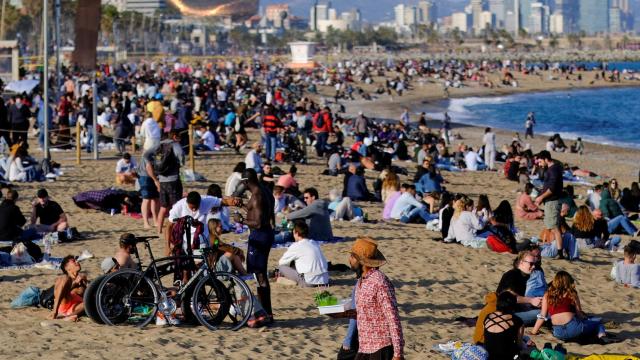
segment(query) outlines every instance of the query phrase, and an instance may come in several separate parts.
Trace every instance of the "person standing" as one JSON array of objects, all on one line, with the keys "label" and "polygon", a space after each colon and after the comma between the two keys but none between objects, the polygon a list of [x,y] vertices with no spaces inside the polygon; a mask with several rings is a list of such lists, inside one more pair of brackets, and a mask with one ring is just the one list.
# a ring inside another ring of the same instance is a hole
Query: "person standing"
[{"label": "person standing", "polygon": [[450,145],[450,140],[449,135],[451,128],[451,118],[447,112],[444,113],[444,118],[442,122],[442,135],[446,145]]},{"label": "person standing", "polygon": [[326,151],[327,143],[329,136],[333,128],[330,107],[324,107],[321,111],[315,114],[313,118],[313,131],[316,136],[316,152],[318,157],[323,157]]},{"label": "person standing", "polygon": [[282,127],[282,123],[275,114],[275,111],[272,106],[268,105],[269,106],[265,106],[262,117],[263,121],[263,128],[265,136],[265,140],[266,158],[272,162],[275,160],[276,151],[277,143],[277,137],[279,129]]},{"label": "person standing", "polygon": [[153,116],[152,112],[146,111],[146,118],[141,125],[140,134],[144,138],[143,149],[145,151],[155,151],[159,145],[161,140],[161,131],[160,127],[158,123]]},{"label": "person standing", "polygon": [[275,222],[274,205],[275,201],[272,193],[265,187],[261,185],[254,169],[247,169],[243,172],[242,179],[252,196],[246,206],[247,212],[245,223],[250,230],[247,253],[247,272],[254,274],[257,280],[257,294],[261,304],[268,315],[263,321],[264,324],[269,324],[273,322],[273,313],[271,304],[270,289],[267,270],[269,253],[274,240],[274,228]]},{"label": "person standing", "polygon": [[29,117],[31,116],[31,112],[27,106],[23,102],[23,96],[17,96],[14,103],[9,110],[9,118],[11,126],[12,134],[12,143],[15,144],[23,142],[25,147],[27,146],[27,133],[29,126]]},{"label": "person standing", "polygon": [[534,138],[533,126],[536,124],[534,112],[529,112],[527,116],[527,118],[525,122],[525,140],[529,137]]},{"label": "person standing", "polygon": [[543,150],[536,156],[540,166],[546,166],[546,170],[544,178],[544,184],[540,195],[536,198],[535,203],[538,207],[544,202],[544,225],[546,229],[551,230],[556,241],[556,245],[558,250],[558,258],[564,259],[562,233],[560,228],[561,220],[560,212],[561,208],[560,197],[563,191],[563,165],[551,158],[549,151]]},{"label": "person standing", "polygon": [[359,237],[350,250],[349,264],[359,277],[355,291],[355,316],[357,321],[359,349],[355,360],[383,359],[398,360],[403,358],[404,342],[402,327],[400,321],[397,302],[394,288],[391,282],[378,268],[386,264],[386,259],[378,249],[377,243],[369,237]]},{"label": "person standing", "polygon": [[[185,160],[184,153],[180,144],[180,133],[176,130],[172,130],[170,134],[171,138],[160,143],[159,149],[161,156],[160,162],[157,167],[157,181],[155,185],[159,189],[160,207],[157,220],[158,233],[162,233],[165,216],[169,210],[176,202],[182,198],[183,187],[180,178],[180,167],[184,164]],[[153,152],[148,152],[149,156],[148,161],[153,165]]]},{"label": "person standing", "polygon": [[406,126],[408,129],[410,126],[410,114],[408,108],[404,108],[400,118],[400,122]]},{"label": "person standing", "polygon": [[486,128],[485,133],[483,139],[483,143],[485,147],[484,150],[484,162],[487,166],[489,170],[493,171],[495,170],[496,144],[496,137],[495,133],[493,133],[491,128]]},{"label": "person standing", "polygon": [[9,109],[6,104],[4,100],[0,100],[0,138],[4,138],[8,148],[11,144],[10,133],[11,126],[9,120]]}]

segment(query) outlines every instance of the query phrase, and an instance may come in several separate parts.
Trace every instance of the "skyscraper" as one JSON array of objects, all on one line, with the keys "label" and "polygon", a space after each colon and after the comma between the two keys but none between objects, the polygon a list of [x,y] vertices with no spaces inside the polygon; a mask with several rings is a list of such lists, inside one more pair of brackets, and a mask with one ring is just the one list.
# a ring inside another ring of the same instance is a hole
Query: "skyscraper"
[{"label": "skyscraper", "polygon": [[419,1],[417,6],[418,12],[418,23],[423,24],[429,24],[437,22],[437,7],[435,3],[430,1],[422,0]]},{"label": "skyscraper", "polygon": [[609,31],[609,16],[610,0],[580,0],[579,15],[579,29],[589,34],[603,33]]},{"label": "skyscraper", "polygon": [[483,24],[481,22],[481,13],[483,12],[484,2],[483,0],[471,0],[470,4],[473,24],[473,29],[477,32],[478,32],[484,28]]},{"label": "skyscraper", "polygon": [[499,27],[504,27],[506,10],[505,5],[505,0],[489,0],[489,11],[495,15],[496,25]]},{"label": "skyscraper", "polygon": [[519,29],[523,29],[529,33],[530,28],[531,4],[535,1],[529,0],[519,0]]}]

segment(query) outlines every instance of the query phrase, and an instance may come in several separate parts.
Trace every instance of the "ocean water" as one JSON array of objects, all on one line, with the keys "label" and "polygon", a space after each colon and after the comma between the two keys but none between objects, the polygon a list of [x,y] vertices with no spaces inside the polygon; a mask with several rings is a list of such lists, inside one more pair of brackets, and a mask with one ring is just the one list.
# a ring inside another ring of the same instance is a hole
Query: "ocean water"
[{"label": "ocean water", "polygon": [[[452,99],[444,104],[454,122],[480,126],[487,126],[517,131],[524,137],[524,125],[528,111],[533,111],[536,115],[536,125],[533,132],[537,135],[551,135],[559,132],[564,139],[575,139],[579,137],[592,142],[640,149],[640,88],[600,88],[602,89],[574,90],[522,94],[494,97],[475,97],[460,99]],[[442,119],[442,113],[431,115],[436,119]]]}]

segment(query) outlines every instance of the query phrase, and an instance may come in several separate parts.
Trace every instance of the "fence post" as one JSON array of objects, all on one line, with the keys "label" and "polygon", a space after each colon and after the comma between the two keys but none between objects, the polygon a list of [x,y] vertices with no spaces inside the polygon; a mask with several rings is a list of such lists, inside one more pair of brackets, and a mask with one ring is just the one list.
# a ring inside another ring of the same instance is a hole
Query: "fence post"
[{"label": "fence post", "polygon": [[193,125],[189,124],[188,130],[189,144],[189,161],[191,170],[195,173],[195,168],[194,149],[194,143],[193,145],[194,138]]},{"label": "fence post", "polygon": [[134,155],[136,151],[136,138],[134,134],[131,138],[131,146],[132,144],[131,154]]},{"label": "fence post", "polygon": [[81,129],[80,122],[76,120],[76,164],[80,165],[81,163]]}]

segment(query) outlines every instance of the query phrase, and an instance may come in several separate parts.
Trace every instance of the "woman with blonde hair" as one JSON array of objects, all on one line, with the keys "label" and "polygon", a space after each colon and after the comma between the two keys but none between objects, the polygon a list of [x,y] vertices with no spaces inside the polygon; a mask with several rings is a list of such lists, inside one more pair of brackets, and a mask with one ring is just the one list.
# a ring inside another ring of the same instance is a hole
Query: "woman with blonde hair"
[{"label": "woman with blonde hair", "polygon": [[580,301],[573,277],[565,271],[559,271],[554,278],[549,287],[542,300],[542,305],[540,314],[531,333],[532,335],[536,335],[549,316],[553,327],[553,335],[557,338],[564,341],[577,340],[597,340],[598,343],[603,344],[612,343],[611,339],[607,337],[604,326],[600,320],[591,319],[586,316],[582,309]]},{"label": "woman with blonde hair", "polygon": [[472,212],[474,204],[473,200],[467,197],[465,197],[454,202],[454,212],[446,239],[444,241],[449,243],[455,241],[459,242],[465,246],[475,248],[486,248],[486,239],[477,236],[477,232],[482,230],[483,226],[478,217]]},{"label": "woman with blonde hair", "polygon": [[387,171],[382,183],[381,196],[382,202],[385,202],[388,197],[393,193],[399,191],[400,187],[400,179],[398,175],[391,171]]},{"label": "woman with blonde hair", "polygon": [[608,222],[600,217],[598,220],[586,205],[582,205],[577,210],[571,231],[576,238],[577,244],[581,247],[593,246],[602,247],[609,239]]}]

